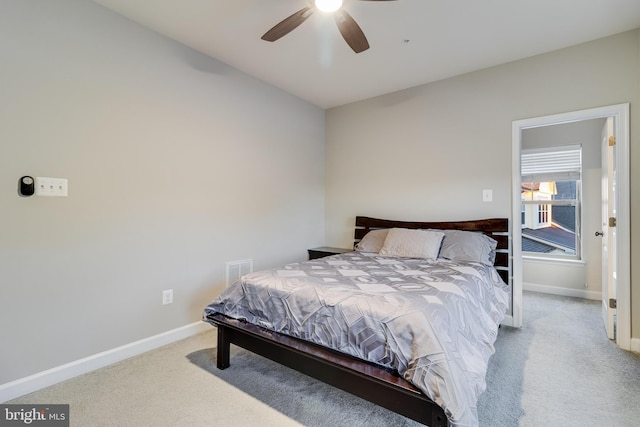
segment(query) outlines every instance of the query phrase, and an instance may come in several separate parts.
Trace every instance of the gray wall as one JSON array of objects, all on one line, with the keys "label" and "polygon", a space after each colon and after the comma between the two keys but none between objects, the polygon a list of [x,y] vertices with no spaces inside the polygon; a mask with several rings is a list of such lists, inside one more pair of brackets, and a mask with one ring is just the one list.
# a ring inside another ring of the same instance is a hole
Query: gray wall
[{"label": "gray wall", "polygon": [[[0,287],[0,384],[200,320],[203,307],[224,287],[224,262],[253,257],[255,269],[305,259],[307,248],[324,244],[324,111],[314,106],[145,29],[91,2],[74,0],[3,0],[0,4]],[[18,197],[17,180],[23,175],[69,178],[69,198]],[[174,305],[161,306],[161,291],[174,288]]]},{"label": "gray wall", "polygon": [[[327,111],[326,212],[326,244],[348,247],[352,242],[354,216],[364,215],[411,220],[448,220],[511,215],[511,172],[512,122],[516,120],[631,102],[631,129],[640,129],[640,30],[635,30],[588,43],[332,109]],[[640,338],[640,309],[640,285],[640,194],[640,150],[636,150],[639,132],[631,132],[631,191],[632,337]],[[492,189],[494,202],[482,202],[482,189]]]}]

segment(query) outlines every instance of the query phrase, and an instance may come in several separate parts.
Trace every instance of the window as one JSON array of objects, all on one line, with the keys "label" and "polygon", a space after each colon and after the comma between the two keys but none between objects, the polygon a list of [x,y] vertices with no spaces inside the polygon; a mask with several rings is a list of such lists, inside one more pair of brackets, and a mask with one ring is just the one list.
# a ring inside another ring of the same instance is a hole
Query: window
[{"label": "window", "polygon": [[539,228],[542,226],[549,226],[549,215],[550,205],[545,204],[543,205],[538,205],[538,220],[537,227]]},{"label": "window", "polygon": [[580,259],[580,224],[582,152],[580,146],[567,146],[522,151],[521,160],[522,246],[523,253],[538,256],[565,257],[572,259]]}]

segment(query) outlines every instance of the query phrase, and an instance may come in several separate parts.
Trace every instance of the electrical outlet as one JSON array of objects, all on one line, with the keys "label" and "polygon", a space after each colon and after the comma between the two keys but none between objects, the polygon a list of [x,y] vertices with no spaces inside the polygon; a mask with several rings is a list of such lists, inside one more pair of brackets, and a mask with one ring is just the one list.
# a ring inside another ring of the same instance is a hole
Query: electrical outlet
[{"label": "electrical outlet", "polygon": [[167,290],[163,290],[162,295],[162,305],[172,304],[173,302],[173,290],[171,289]]}]

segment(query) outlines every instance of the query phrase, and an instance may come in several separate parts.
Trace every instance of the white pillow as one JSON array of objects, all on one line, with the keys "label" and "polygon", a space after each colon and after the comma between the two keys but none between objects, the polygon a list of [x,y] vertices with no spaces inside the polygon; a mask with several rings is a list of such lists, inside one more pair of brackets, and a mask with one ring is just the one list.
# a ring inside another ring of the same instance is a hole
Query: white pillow
[{"label": "white pillow", "polygon": [[355,248],[357,251],[378,253],[382,247],[387,236],[389,229],[370,230],[357,244]]},{"label": "white pillow", "polygon": [[435,231],[418,230],[398,228],[391,228],[388,233],[383,246],[379,252],[380,255],[417,258],[436,259],[438,256],[444,233]]}]

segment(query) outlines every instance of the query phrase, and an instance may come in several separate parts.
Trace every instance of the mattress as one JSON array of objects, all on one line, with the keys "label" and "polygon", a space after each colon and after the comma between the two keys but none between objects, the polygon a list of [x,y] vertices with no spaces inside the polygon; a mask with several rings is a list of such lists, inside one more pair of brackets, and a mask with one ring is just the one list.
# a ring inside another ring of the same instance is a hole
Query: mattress
[{"label": "mattress", "polygon": [[484,391],[488,361],[493,351],[499,325],[508,307],[509,291],[494,267],[479,263],[432,259],[389,257],[372,253],[350,252],[245,275],[206,307],[204,315],[219,313],[255,324],[270,330],[315,343],[397,371],[405,379],[413,384],[444,409],[451,423],[456,426],[478,425],[476,405],[479,395]]}]

